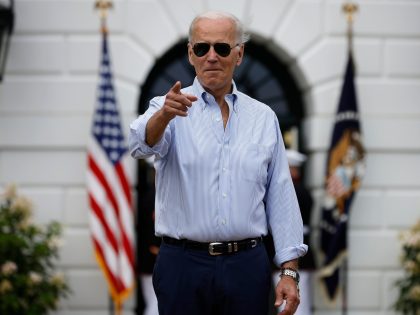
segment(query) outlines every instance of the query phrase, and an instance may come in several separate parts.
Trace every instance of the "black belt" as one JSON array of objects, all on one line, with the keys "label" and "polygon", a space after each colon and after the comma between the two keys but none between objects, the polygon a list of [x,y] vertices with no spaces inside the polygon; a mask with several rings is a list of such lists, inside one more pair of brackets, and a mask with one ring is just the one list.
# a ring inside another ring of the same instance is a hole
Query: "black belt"
[{"label": "black belt", "polygon": [[219,242],[204,243],[183,239],[180,240],[165,236],[162,239],[163,243],[169,244],[192,249],[202,250],[206,250],[209,254],[214,256],[217,255],[230,254],[249,249],[256,247],[262,240],[262,237],[256,238],[251,238],[239,241]]}]

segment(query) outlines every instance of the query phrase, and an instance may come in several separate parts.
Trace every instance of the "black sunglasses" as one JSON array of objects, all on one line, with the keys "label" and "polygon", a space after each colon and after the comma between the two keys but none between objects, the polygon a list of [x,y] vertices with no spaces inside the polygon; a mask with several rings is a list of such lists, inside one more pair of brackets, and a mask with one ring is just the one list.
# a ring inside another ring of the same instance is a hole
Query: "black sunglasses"
[{"label": "black sunglasses", "polygon": [[211,46],[213,46],[216,53],[222,57],[226,57],[230,55],[231,50],[236,47],[240,45],[238,44],[234,45],[236,46],[231,47],[230,44],[226,43],[217,43],[213,44],[205,43],[195,43],[192,48],[194,53],[197,57],[202,57],[208,53],[210,49]]}]

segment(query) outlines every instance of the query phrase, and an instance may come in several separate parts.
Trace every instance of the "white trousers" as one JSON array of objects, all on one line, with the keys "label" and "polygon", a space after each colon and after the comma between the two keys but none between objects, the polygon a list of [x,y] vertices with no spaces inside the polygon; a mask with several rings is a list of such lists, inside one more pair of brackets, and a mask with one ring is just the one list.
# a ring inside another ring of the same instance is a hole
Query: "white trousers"
[{"label": "white trousers", "polygon": [[158,308],[157,299],[153,288],[152,279],[152,275],[145,274],[141,274],[141,283],[143,295],[145,302],[145,309],[143,315],[158,315]]},{"label": "white trousers", "polygon": [[[299,285],[300,293],[300,303],[295,314],[296,315],[312,315],[312,304],[313,300],[312,297],[313,293],[312,291],[311,272],[305,271],[299,271],[300,279]],[[273,272],[273,282],[275,286],[278,284],[280,271]],[[284,303],[278,311],[282,310],[284,307]]]}]

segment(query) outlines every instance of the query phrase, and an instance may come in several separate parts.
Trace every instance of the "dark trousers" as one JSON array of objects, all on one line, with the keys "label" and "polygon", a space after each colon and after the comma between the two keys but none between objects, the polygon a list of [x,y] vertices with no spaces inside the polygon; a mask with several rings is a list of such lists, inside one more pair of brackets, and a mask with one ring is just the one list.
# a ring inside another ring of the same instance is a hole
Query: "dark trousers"
[{"label": "dark trousers", "polygon": [[271,266],[264,245],[260,244],[254,248],[227,255],[212,256],[203,250],[188,249],[183,247],[162,243],[156,262],[153,277],[154,289],[158,300],[159,314],[164,315],[266,315],[268,311],[268,306],[271,282]]}]

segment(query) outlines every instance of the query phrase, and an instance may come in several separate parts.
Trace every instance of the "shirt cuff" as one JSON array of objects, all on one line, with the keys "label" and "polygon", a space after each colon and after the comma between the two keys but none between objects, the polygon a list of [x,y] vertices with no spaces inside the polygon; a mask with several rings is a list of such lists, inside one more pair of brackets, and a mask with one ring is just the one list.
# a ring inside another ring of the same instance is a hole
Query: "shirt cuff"
[{"label": "shirt cuff", "polygon": [[[165,139],[165,135],[151,148],[146,142],[146,126],[148,121],[147,117],[142,117],[131,124],[130,128],[135,132],[135,138],[139,140],[135,142],[137,143],[139,151],[145,156],[153,155],[154,154],[159,155],[165,147],[166,140]],[[169,126],[166,127],[169,128]]]},{"label": "shirt cuff", "polygon": [[285,262],[304,256],[307,252],[308,248],[308,246],[304,244],[300,244],[302,245],[291,247],[287,247],[289,248],[284,249],[275,255],[274,259],[274,263],[279,267]]}]

